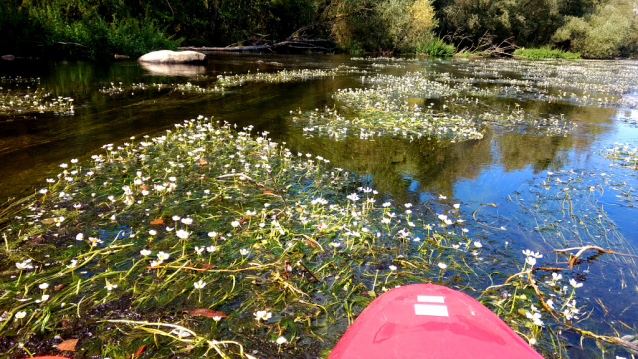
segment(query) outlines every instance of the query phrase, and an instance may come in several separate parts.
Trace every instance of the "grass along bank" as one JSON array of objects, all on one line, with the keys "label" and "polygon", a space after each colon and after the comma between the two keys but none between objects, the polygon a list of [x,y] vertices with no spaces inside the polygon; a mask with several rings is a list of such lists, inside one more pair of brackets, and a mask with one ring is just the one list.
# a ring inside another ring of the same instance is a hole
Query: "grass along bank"
[{"label": "grass along bank", "polygon": [[520,56],[531,59],[548,59],[552,58],[559,59],[580,59],[580,54],[562,50],[558,49],[553,49],[549,47],[543,47],[539,48],[532,48],[528,49],[524,48],[516,49],[513,53],[514,56]]}]

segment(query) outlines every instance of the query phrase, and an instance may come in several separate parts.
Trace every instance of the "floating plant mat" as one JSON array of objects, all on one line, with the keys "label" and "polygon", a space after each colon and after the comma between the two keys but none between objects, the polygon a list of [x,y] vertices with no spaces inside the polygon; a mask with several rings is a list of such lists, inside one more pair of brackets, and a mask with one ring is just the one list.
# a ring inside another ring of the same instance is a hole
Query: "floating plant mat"
[{"label": "floating plant mat", "polygon": [[616,144],[615,146],[605,149],[603,153],[605,157],[612,160],[619,166],[632,169],[634,170],[638,170],[638,146],[632,146],[628,143],[623,144]]},{"label": "floating plant mat", "polygon": [[74,115],[74,110],[73,99],[68,97],[55,97],[41,89],[37,89],[33,91],[22,91],[18,89],[4,89],[0,86],[0,116],[10,116],[21,115],[31,113],[40,113],[51,112],[56,115]]},{"label": "floating plant mat", "polygon": [[[572,131],[574,124],[558,116],[540,117],[527,113],[517,106],[514,110],[504,111],[496,107],[487,107],[483,104],[482,113],[476,110],[479,105],[479,97],[493,96],[496,92],[488,89],[477,88],[468,83],[462,82],[453,84],[429,80],[427,73],[410,72],[403,76],[379,75],[361,78],[364,83],[372,84],[372,88],[356,89],[341,89],[333,95],[336,109],[316,110],[296,113],[292,120],[309,136],[316,134],[338,139],[345,139],[349,133],[362,138],[371,139],[377,136],[385,135],[416,139],[423,137],[447,138],[457,141],[472,139],[481,139],[483,135],[481,127],[486,126],[496,129],[528,131],[547,136],[564,135]],[[461,105],[453,106],[443,105],[440,111],[425,103],[442,97],[447,103]]]},{"label": "floating plant mat", "polygon": [[450,78],[444,74],[437,75],[450,81],[459,81],[475,83],[492,83],[509,85],[504,88],[500,96],[510,96],[514,98],[524,98],[552,102],[567,102],[590,106],[613,107],[625,107],[636,108],[638,104],[635,99],[623,98],[621,95],[638,92],[638,66],[635,62],[627,61],[591,61],[587,60],[569,61],[543,60],[479,60],[467,62],[449,61],[443,63],[447,65],[452,65],[457,71],[471,76]]},{"label": "floating plant mat", "polygon": [[[100,92],[112,95],[143,91],[151,89],[155,89],[158,91],[172,91],[180,93],[199,93],[206,94],[223,92],[229,88],[241,86],[247,83],[283,83],[335,76],[342,73],[352,72],[351,68],[345,66],[341,66],[336,68],[328,70],[311,70],[307,69],[299,70],[284,70],[272,73],[267,73],[259,72],[252,74],[218,75],[212,87],[204,87],[188,82],[185,84],[170,84],[154,83],[149,85],[144,83],[132,84],[129,88],[120,82],[116,85],[115,83],[111,83],[111,87],[101,89]],[[198,80],[203,82],[209,78],[205,76],[201,76]]]},{"label": "floating plant mat", "polygon": [[[441,196],[438,202],[424,207],[383,201],[374,190],[363,185],[355,175],[330,166],[329,159],[290,151],[267,138],[267,133],[252,135],[249,127],[238,133],[228,125],[201,119],[185,122],[163,136],[117,145],[105,145],[105,154],[92,156],[91,165],[72,160],[61,165],[62,173],[21,204],[23,210],[2,211],[9,221],[3,230],[4,248],[0,263],[0,351],[12,357],[75,350],[78,356],[123,357],[141,353],[148,357],[217,355],[223,357],[323,356],[367,303],[387,289],[410,283],[437,282],[477,296],[548,358],[565,354],[564,339],[557,333],[561,330],[575,330],[589,304],[576,298],[576,289],[582,286],[574,269],[533,270],[540,253],[526,251],[522,254],[490,238],[507,231],[477,221],[463,213],[463,207]],[[629,341],[580,331],[587,336],[631,347]],[[551,278],[553,286],[536,284],[531,278]],[[554,295],[551,302],[538,300],[544,295]]]}]

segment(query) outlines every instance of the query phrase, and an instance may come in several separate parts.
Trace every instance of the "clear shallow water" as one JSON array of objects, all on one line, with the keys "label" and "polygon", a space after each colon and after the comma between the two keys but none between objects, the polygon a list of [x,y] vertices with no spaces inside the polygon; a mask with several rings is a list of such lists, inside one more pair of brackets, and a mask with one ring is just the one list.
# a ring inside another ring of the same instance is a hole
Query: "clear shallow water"
[{"label": "clear shallow water", "polygon": [[[39,81],[27,85],[45,88],[56,96],[68,96],[75,99],[76,110],[74,116],[57,116],[46,114],[0,117],[0,159],[2,175],[0,197],[20,197],[41,186],[45,178],[59,173],[59,164],[73,158],[84,158],[99,151],[103,144],[124,142],[131,136],[160,134],[177,122],[202,114],[242,126],[255,125],[257,131],[269,130],[274,140],[287,143],[291,150],[323,156],[333,164],[368,178],[372,186],[397,202],[423,203],[438,212],[441,204],[462,203],[461,210],[469,215],[475,211],[485,227],[476,229],[493,247],[508,245],[547,252],[552,246],[544,242],[520,202],[534,199],[529,190],[547,178],[549,170],[566,180],[570,175],[564,172],[572,170],[597,183],[606,175],[614,178],[596,198],[631,246],[638,246],[638,217],[634,199],[619,195],[620,191],[613,183],[624,182],[624,189],[636,188],[638,181],[633,170],[609,166],[611,162],[600,156],[600,151],[616,142],[628,142],[632,148],[638,144],[638,128],[628,123],[638,118],[637,111],[629,108],[609,108],[584,106],[566,101],[556,103],[520,98],[493,98],[484,101],[493,106],[512,107],[518,102],[528,113],[562,115],[578,124],[575,132],[567,136],[539,136],[527,133],[488,131],[483,139],[454,143],[424,139],[378,138],[374,141],[355,139],[336,141],[319,137],[305,138],[301,129],[291,124],[289,111],[299,109],[304,111],[333,105],[332,95],[337,89],[362,86],[359,74],[281,84],[247,84],[222,94],[202,95],[147,91],[110,96],[97,90],[121,82],[125,85],[142,82],[183,83],[190,81],[205,86],[213,83],[218,74],[310,68],[329,69],[343,63],[374,73],[401,75],[406,71],[428,70],[434,73],[450,73],[452,77],[472,78],[473,62],[427,61],[400,63],[403,67],[372,67],[373,61],[357,61],[344,56],[247,56],[214,56],[205,67],[171,69],[159,68],[153,73],[132,61],[104,64],[21,61],[0,63],[0,76],[40,77]],[[589,299],[601,298],[617,319],[635,326],[638,310],[633,305],[635,278],[622,281],[613,270],[593,261],[586,269],[590,272],[582,294]],[[604,321],[602,309],[592,305],[594,319]],[[506,69],[503,75],[513,78],[522,78],[521,72]],[[482,79],[499,79],[491,69]],[[425,100],[441,107],[443,100]],[[179,76],[167,76],[166,71],[176,71]],[[626,99],[636,94],[625,94]]]}]

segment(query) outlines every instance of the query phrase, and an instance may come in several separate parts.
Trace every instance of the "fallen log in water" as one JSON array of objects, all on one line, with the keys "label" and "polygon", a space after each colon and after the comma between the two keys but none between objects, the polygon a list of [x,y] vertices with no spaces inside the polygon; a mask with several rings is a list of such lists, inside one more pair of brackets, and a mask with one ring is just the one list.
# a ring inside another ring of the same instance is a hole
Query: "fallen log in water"
[{"label": "fallen log in water", "polygon": [[309,51],[314,52],[320,52],[324,53],[329,52],[334,52],[338,51],[338,47],[330,40],[318,39],[311,39],[307,40],[286,40],[278,43],[261,45],[245,46],[211,47],[179,47],[179,50],[187,50],[205,53],[212,53],[216,52],[231,53],[260,52],[286,52],[301,53]]}]

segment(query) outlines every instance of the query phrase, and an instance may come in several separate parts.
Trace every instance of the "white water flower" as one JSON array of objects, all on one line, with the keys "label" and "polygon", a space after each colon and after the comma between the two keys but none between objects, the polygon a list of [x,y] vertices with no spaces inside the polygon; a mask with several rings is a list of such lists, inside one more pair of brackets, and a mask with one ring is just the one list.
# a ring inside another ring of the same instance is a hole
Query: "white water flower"
[{"label": "white water flower", "polygon": [[180,217],[176,215],[172,216],[172,219],[175,221],[179,221],[180,219]]},{"label": "white water flower", "polygon": [[194,288],[197,289],[201,289],[205,287],[207,283],[202,280],[198,280],[200,281],[194,283]]},{"label": "white water flower", "polygon": [[245,248],[241,248],[243,249],[240,249],[240,254],[244,256],[247,255],[248,255],[249,251],[249,250]]},{"label": "white water flower", "polygon": [[474,241],[474,246],[478,247],[476,248],[481,248],[482,246],[482,245],[480,241]]},{"label": "white water flower", "polygon": [[216,238],[218,235],[218,233],[214,231],[210,232],[208,232],[208,236],[211,238]]},{"label": "white water flower", "polygon": [[26,315],[26,311],[20,311],[16,313],[15,316],[16,319],[21,319],[25,317]]},{"label": "white water flower", "polygon": [[438,267],[442,269],[446,269],[447,267],[447,265],[443,263],[438,263]]},{"label": "white water flower", "polygon": [[110,291],[118,287],[118,285],[117,284],[113,284],[111,283],[107,280],[106,279],[106,284],[104,288],[105,288],[109,291]]},{"label": "white water flower", "polygon": [[172,334],[177,335],[180,339],[182,338],[191,336],[191,333],[183,329],[174,329],[169,333]]},{"label": "white water flower", "polygon": [[159,261],[161,262],[168,259],[170,256],[171,255],[165,252],[161,251],[157,254],[157,256]]},{"label": "white water flower", "polygon": [[144,249],[140,251],[140,254],[143,256],[148,256],[152,254],[151,250],[145,249]]},{"label": "white water flower", "polygon": [[534,266],[536,263],[536,258],[532,257],[526,257],[525,262],[531,266]]},{"label": "white water flower", "polygon": [[40,289],[44,289],[43,290],[48,288],[49,286],[49,284],[47,283],[42,283],[38,286]]},{"label": "white water flower", "polygon": [[81,241],[84,239],[84,234],[82,233],[80,233],[76,235],[76,240]]},{"label": "white water flower", "polygon": [[240,226],[240,222],[235,220],[236,221],[231,222],[231,226],[235,228],[239,226]]},{"label": "white water flower", "polygon": [[288,343],[287,339],[285,337],[281,336],[277,338],[276,342],[279,346],[280,345]]},{"label": "white water flower", "polygon": [[181,221],[183,223],[186,225],[189,225],[193,223],[193,220],[190,218],[182,218]]},{"label": "white water flower", "polygon": [[177,230],[176,232],[176,236],[181,239],[186,240],[190,235],[190,233],[188,231],[184,230]]},{"label": "white water flower", "polygon": [[205,249],[204,247],[199,247],[197,245],[194,249],[197,255],[201,255]]},{"label": "white water flower", "polygon": [[572,285],[572,287],[577,288],[582,287],[583,285],[583,283],[579,283],[574,279],[573,278],[569,280],[570,285]]},{"label": "white water flower", "polygon": [[150,236],[154,236],[158,233],[154,230],[149,230],[149,234]]},{"label": "white water flower", "polygon": [[530,250],[524,250],[521,252],[527,256],[528,257],[541,258],[544,256],[538,252],[534,252]]},{"label": "white water flower", "polygon": [[390,265],[388,268],[392,271],[396,271],[397,269],[398,268],[394,265]]},{"label": "white water flower", "polygon": [[347,198],[352,201],[354,202],[360,199],[360,197],[355,193],[353,193],[349,195],[348,194]]},{"label": "white water flower", "polygon": [[272,317],[272,313],[264,310],[262,310],[254,313],[255,319],[259,321],[260,320],[266,321]]}]

